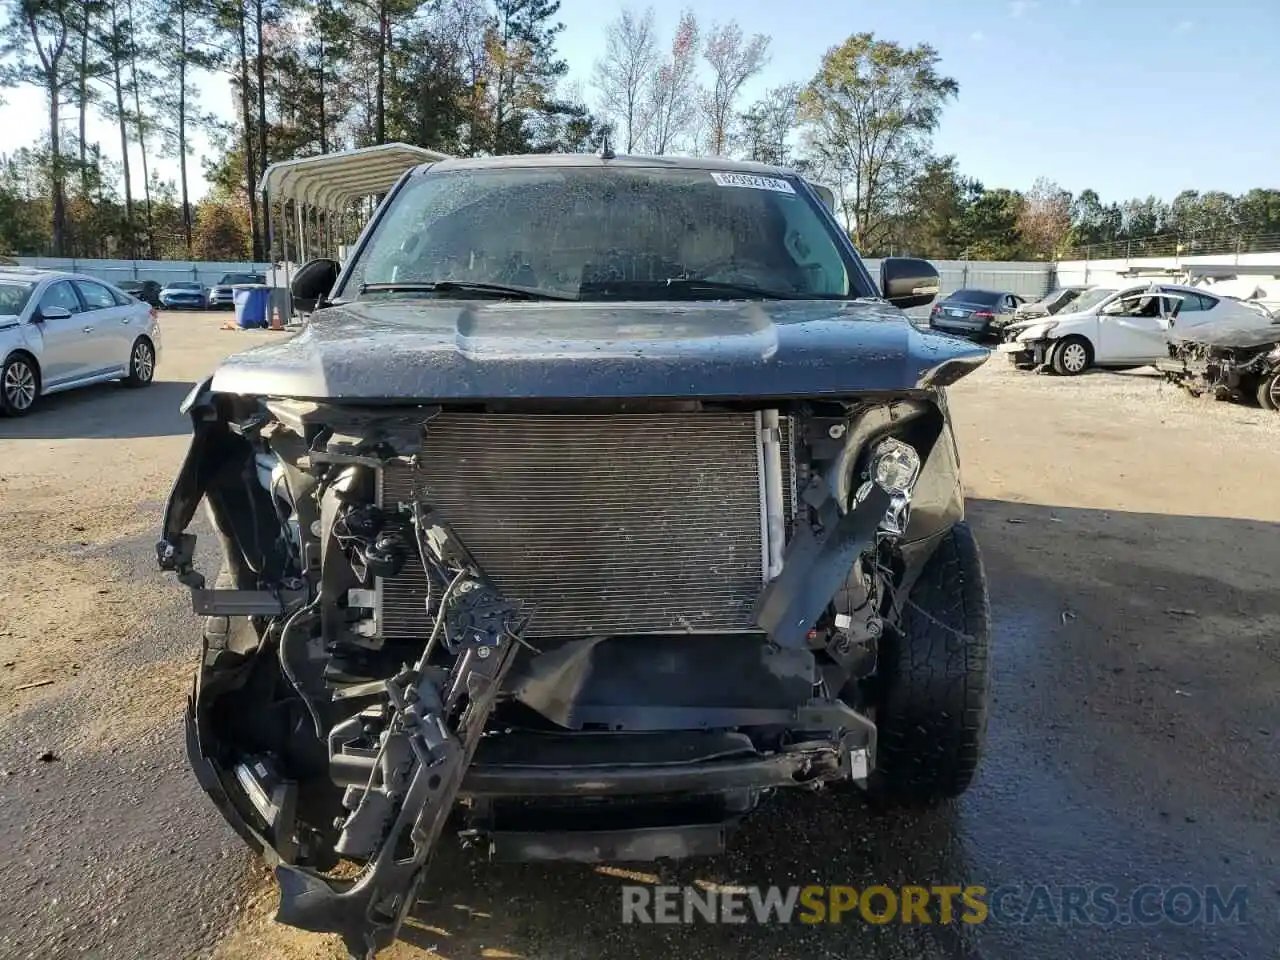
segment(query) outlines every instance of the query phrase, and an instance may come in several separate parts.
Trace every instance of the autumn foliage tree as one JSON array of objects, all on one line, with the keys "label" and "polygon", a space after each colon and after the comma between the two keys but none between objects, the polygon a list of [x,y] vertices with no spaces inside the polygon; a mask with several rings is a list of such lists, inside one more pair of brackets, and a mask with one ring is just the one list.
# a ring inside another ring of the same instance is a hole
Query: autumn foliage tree
[{"label": "autumn foliage tree", "polygon": [[197,260],[216,261],[241,261],[249,258],[251,251],[251,237],[247,210],[240,205],[229,202],[206,201],[197,207],[192,241],[193,255]]},{"label": "autumn foliage tree", "polygon": [[1064,190],[1055,183],[1043,177],[1037,179],[1029,192],[1025,195],[1017,216],[1016,225],[1025,251],[1037,259],[1051,259],[1064,250],[1069,240],[1072,223],[1072,197],[1069,191]]},{"label": "autumn foliage tree", "polygon": [[[648,7],[622,8],[604,30],[586,94],[570,81],[560,47],[563,28],[558,0],[0,0],[0,86],[33,88],[45,106],[22,121],[30,142],[0,158],[0,250],[21,254],[91,257],[208,255],[265,258],[267,231],[259,183],[266,166],[281,160],[398,140],[458,155],[594,150],[608,127],[619,150],[656,154],[708,153],[791,167],[835,190],[841,217],[864,253],[1007,259],[1245,251],[1280,249],[1280,189],[1258,188],[1238,195],[1189,189],[1173,197],[1102,198],[1090,189],[1076,195],[1043,180],[1024,192],[966,177],[964,158],[936,157],[932,136],[957,87],[931,46],[891,42],[860,32],[829,49],[819,64],[795,64],[762,89],[771,42],[731,21],[703,26],[690,8],[666,23]],[[210,85],[230,86],[230,114],[215,117],[200,101]],[[200,154],[208,194],[201,202],[188,159]],[[107,143],[95,142],[95,118],[108,121]]]},{"label": "autumn foliage tree", "polygon": [[935,49],[926,44],[906,48],[896,42],[876,39],[872,33],[858,33],[827,52],[818,71],[801,96],[800,112],[807,129],[807,142],[819,164],[837,174],[847,190],[844,204],[855,242],[863,249],[872,248],[885,237],[893,216],[929,155],[929,138],[939,122],[944,104],[959,93],[957,82],[939,72],[940,59]]}]

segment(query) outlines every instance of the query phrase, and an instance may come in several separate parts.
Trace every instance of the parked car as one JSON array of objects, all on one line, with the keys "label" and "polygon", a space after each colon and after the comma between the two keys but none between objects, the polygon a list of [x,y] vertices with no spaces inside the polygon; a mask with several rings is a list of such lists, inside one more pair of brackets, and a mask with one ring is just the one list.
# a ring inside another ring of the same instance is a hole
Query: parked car
[{"label": "parked car", "polygon": [[161,304],[167,309],[205,309],[207,305],[204,288],[199,282],[191,281],[170,281],[160,293]]},{"label": "parked car", "polygon": [[1054,315],[1064,311],[1089,287],[1085,286],[1068,286],[1055,289],[1044,297],[1036,301],[1020,305],[1014,312],[1014,320],[1017,321]]},{"label": "parked car", "polygon": [[107,282],[78,274],[9,268],[0,270],[0,411],[13,417],[30,413],[42,396],[111,379],[120,379],[133,388],[151,384],[160,354],[160,335],[154,308],[132,297]]},{"label": "parked car", "polygon": [[234,286],[241,285],[262,285],[266,283],[266,277],[260,274],[242,273],[229,273],[223,275],[217,283],[209,289],[206,300],[209,307],[227,307],[234,306]]},{"label": "parked car", "polygon": [[1240,301],[1213,296],[1199,289],[1178,285],[1145,283],[1121,287],[1095,287],[1078,298],[1069,311],[1051,318],[1022,321],[1007,328],[1005,341],[996,348],[1007,355],[1015,366],[1026,368],[1048,367],[1062,375],[1077,375],[1093,367],[1124,369],[1151,365],[1168,356],[1167,346],[1170,332],[1190,329],[1265,328],[1274,322],[1268,313]]},{"label": "parked car", "polygon": [[929,318],[930,328],[979,340],[1000,336],[999,332],[1011,321],[1017,308],[1026,301],[1013,293],[965,288],[953,292],[934,305]]},{"label": "parked car", "polygon": [[1280,410],[1280,326],[1272,325],[1258,327],[1193,330],[1182,336],[1171,338],[1168,347],[1168,356],[1155,364],[1169,381],[1179,384],[1196,396],[1207,393],[1218,399],[1255,401],[1266,410]]},{"label": "parked car", "polygon": [[118,289],[145,303],[155,306],[160,306],[161,285],[155,280],[125,280],[117,284]]},{"label": "parked car", "polygon": [[[728,829],[773,789],[826,783],[834,798],[861,788],[888,802],[935,803],[965,791],[979,761],[987,718],[990,624],[985,572],[963,506],[955,442],[943,389],[987,360],[985,348],[913,327],[900,310],[932,302],[939,275],[923,260],[885,259],[878,290],[852,245],[806,181],[787,169],[719,160],[626,158],[609,155],[449,159],[410,171],[385,198],[346,264],[313,260],[294,276],[293,296],[319,305],[299,336],[227,359],[189,397],[192,444],[175,484],[156,554],[210,618],[186,738],[198,780],[240,835],[276,858],[283,923],[339,934],[362,957],[392,940],[452,809],[499,857],[634,860],[718,853]],[[188,527],[205,497],[226,556],[218,590],[205,590]],[[339,857],[364,865],[355,882],[326,874]]]}]

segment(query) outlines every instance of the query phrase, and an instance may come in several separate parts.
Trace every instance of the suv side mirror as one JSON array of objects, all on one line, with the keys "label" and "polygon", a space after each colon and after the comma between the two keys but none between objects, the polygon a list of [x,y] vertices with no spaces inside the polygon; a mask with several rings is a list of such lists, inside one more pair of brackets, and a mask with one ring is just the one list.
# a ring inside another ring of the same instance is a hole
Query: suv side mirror
[{"label": "suv side mirror", "polygon": [[35,318],[42,321],[47,320],[58,320],[69,319],[72,315],[69,309],[61,306],[53,305],[41,308],[35,313]]},{"label": "suv side mirror", "polygon": [[304,264],[292,278],[290,288],[294,309],[300,312],[308,313],[316,309],[333,289],[340,271],[340,264],[334,259],[315,259]]},{"label": "suv side mirror", "polygon": [[880,267],[880,285],[883,298],[901,309],[923,306],[932,302],[938,294],[940,289],[938,272],[932,264],[922,259],[899,257],[890,257],[883,260]]}]

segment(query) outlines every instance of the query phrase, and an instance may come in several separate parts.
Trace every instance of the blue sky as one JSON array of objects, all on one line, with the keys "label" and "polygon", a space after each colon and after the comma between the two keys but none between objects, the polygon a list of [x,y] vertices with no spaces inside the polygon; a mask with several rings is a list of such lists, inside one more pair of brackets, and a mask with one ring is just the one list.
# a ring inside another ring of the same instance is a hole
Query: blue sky
[{"label": "blue sky", "polygon": [[[1076,193],[1091,186],[1106,200],[1149,194],[1170,198],[1183,189],[1243,191],[1256,186],[1280,187],[1280,71],[1276,64],[1280,30],[1280,5],[1273,0],[1219,0],[1211,4],[1174,0],[752,0],[701,0],[693,6],[703,23],[735,17],[746,32],[772,35],[772,62],[748,93],[812,76],[825,50],[853,32],[868,31],[904,44],[931,43],[940,53],[942,70],[960,83],[959,97],[947,107],[936,140],[937,151],[956,154],[961,170],[991,186],[1027,189],[1039,174],[1047,176]],[[562,48],[576,76],[586,79],[605,27],[617,9],[596,0],[562,0],[561,17],[566,26]],[[680,0],[652,0],[659,25],[668,36],[685,4]]]},{"label": "blue sky", "polygon": [[[988,185],[1025,189],[1042,174],[1076,193],[1091,186],[1107,201],[1152,194],[1169,199],[1182,189],[1241,191],[1257,186],[1280,188],[1280,72],[1274,64],[1280,29],[1280,5],[1273,0],[1218,0],[1210,5],[1178,0],[894,0],[701,0],[693,6],[704,24],[735,17],[746,32],[771,35],[771,64],[745,91],[745,103],[773,85],[810,79],[826,49],[853,32],[865,31],[906,44],[929,42],[941,53],[941,69],[959,82],[960,96],[946,108],[934,147],[957,156],[961,170]],[[561,0],[562,52],[589,97],[588,79],[608,22],[621,7],[594,0]],[[38,90],[6,90],[0,113],[0,152],[30,144],[46,116]],[[668,38],[687,0],[652,0],[660,32]],[[233,107],[224,82],[211,78],[205,93],[205,105],[228,115]],[[112,125],[98,120],[91,132],[110,152],[118,141]],[[163,176],[177,178],[173,161],[152,159]],[[192,165],[197,195],[204,190],[198,159]]]}]

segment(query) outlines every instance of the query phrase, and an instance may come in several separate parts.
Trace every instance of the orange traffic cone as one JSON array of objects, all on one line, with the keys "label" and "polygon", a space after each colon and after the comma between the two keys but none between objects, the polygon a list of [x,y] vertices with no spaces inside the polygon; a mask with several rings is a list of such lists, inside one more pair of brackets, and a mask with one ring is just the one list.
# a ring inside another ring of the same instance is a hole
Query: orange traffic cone
[{"label": "orange traffic cone", "polygon": [[273,305],[271,323],[271,329],[277,331],[281,331],[285,329],[280,314],[279,308]]}]

